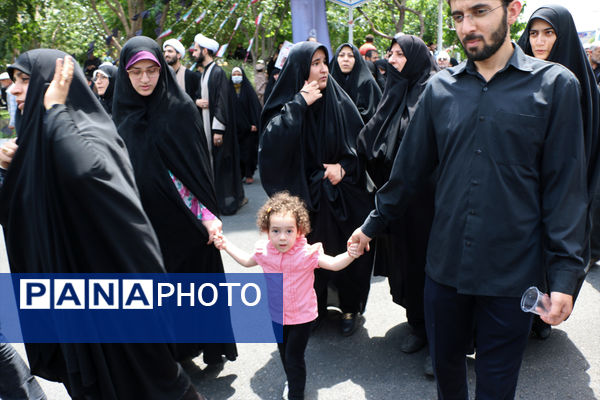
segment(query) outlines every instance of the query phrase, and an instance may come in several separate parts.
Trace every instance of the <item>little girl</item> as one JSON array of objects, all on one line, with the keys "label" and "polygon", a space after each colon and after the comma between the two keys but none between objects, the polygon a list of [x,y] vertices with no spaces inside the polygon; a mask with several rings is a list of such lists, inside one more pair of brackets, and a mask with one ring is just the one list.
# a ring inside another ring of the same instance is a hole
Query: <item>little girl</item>
[{"label": "little girl", "polygon": [[284,399],[289,386],[289,400],[303,399],[306,379],[306,372],[304,355],[311,329],[311,323],[317,318],[317,298],[313,287],[314,279],[314,270],[318,267],[336,271],[344,269],[357,257],[357,245],[351,245],[347,252],[333,257],[323,254],[321,243],[308,245],[305,237],[310,231],[310,222],[308,213],[302,201],[286,192],[279,192],[269,199],[258,212],[257,224],[260,230],[268,234],[268,240],[257,243],[255,254],[249,254],[233,245],[221,234],[214,238],[215,246],[225,251],[241,265],[247,267],[260,265],[265,273],[283,273],[283,342],[277,344],[287,378]]}]

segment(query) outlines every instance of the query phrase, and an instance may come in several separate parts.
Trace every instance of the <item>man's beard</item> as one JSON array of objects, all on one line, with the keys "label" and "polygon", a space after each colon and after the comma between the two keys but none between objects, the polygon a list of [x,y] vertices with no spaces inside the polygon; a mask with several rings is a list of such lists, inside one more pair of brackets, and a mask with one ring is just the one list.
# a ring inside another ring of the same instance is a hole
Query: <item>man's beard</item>
[{"label": "man's beard", "polygon": [[178,57],[168,58],[165,57],[165,61],[166,60],[168,65],[172,66],[176,64],[178,59],[176,58]]},{"label": "man's beard", "polygon": [[196,63],[200,64],[204,64],[203,63],[205,59],[205,58],[204,54],[200,54],[199,56],[195,57]]},{"label": "man's beard", "polygon": [[[508,30],[507,17],[507,11],[503,7],[503,17],[501,22],[497,29],[491,34],[491,44],[486,44],[483,35],[467,35],[461,40],[461,44],[468,58],[474,61],[483,61],[495,54],[505,41]],[[475,39],[479,39],[484,43],[484,47],[480,50],[469,50],[465,47],[464,43],[470,40],[474,40]]]}]

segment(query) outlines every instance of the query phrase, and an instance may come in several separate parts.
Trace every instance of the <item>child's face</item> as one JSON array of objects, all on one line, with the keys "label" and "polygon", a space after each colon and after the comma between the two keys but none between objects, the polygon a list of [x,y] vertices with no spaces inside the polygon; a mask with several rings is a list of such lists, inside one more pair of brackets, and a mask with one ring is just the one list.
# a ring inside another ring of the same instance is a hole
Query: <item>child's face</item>
[{"label": "child's face", "polygon": [[291,249],[300,233],[297,228],[296,220],[294,216],[290,214],[274,214],[269,217],[269,228],[268,235],[269,239],[278,251],[284,253]]}]

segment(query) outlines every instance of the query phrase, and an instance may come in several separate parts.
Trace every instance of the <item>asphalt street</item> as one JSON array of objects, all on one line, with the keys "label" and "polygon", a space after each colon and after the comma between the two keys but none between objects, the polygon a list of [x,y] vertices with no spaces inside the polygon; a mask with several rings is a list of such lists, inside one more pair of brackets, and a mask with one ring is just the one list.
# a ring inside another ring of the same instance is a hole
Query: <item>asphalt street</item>
[{"label": "asphalt street", "polygon": [[[409,331],[403,309],[391,301],[387,279],[373,276],[370,296],[360,327],[352,337],[342,337],[339,333],[339,314],[330,311],[329,319],[312,334],[306,353],[307,371],[306,400],[416,399],[436,399],[436,382],[423,374],[424,349],[408,356],[399,350],[401,340]],[[554,329],[549,339],[542,341],[530,339],[521,371],[516,399],[567,399],[584,400],[600,398],[600,267],[593,267],[581,291],[574,313],[567,322]],[[239,358],[234,362],[227,362],[218,367],[204,365],[201,355],[185,368],[199,391],[211,400],[232,399],[248,400],[259,399],[280,399],[285,380],[285,376],[275,344],[238,344]],[[237,215],[223,218],[224,231],[230,240],[250,252],[259,236],[255,223],[256,212],[267,197],[257,179],[253,185],[244,185],[249,202]],[[49,398],[59,400],[69,398],[61,384],[38,379]],[[244,269],[223,253],[226,272],[258,272],[259,268]],[[0,272],[9,272],[3,239],[0,251]],[[474,359],[468,358],[471,398],[474,398]],[[24,356],[23,344],[15,344],[16,349]]]}]

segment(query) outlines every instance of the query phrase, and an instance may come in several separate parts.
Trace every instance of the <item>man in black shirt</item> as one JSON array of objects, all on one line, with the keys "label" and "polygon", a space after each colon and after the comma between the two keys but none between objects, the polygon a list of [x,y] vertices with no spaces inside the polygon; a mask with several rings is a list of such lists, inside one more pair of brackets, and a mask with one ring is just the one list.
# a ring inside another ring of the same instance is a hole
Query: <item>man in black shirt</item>
[{"label": "man in black shirt", "polygon": [[469,59],[456,67],[446,69],[430,79],[401,144],[389,180],[376,194],[376,208],[350,239],[368,248],[368,242],[398,215],[402,214],[408,201],[435,171],[436,177],[435,215],[428,246],[425,291],[425,316],[431,355],[441,399],[468,399],[465,354],[470,344],[476,344],[477,399],[509,399],[514,397],[520,365],[531,325],[531,315],[520,311],[520,296],[530,286],[539,285],[546,273],[553,307],[543,320],[556,326],[569,316],[578,279],[583,276],[582,248],[587,210],[586,169],[578,81],[565,67],[530,58],[510,41],[509,28],[521,11],[521,2],[508,0],[449,0],[456,31]]}]

